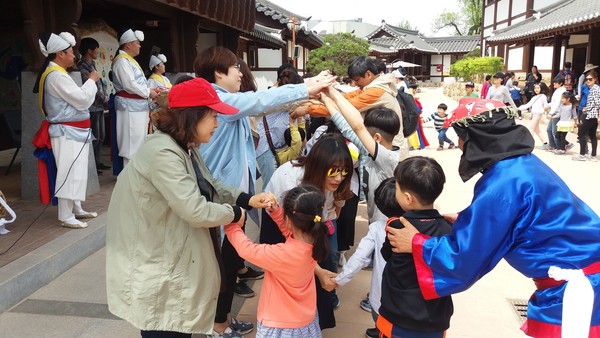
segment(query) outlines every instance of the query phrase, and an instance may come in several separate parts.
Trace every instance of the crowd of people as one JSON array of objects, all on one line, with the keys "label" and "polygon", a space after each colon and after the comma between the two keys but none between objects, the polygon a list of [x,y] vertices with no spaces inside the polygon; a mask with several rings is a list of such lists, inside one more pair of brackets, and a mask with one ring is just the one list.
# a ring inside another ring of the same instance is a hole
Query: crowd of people
[{"label": "crowd of people", "polygon": [[[533,154],[534,136],[515,121],[522,116],[515,112],[531,109],[535,134],[544,142],[538,126],[542,114],[549,115],[547,147],[562,155],[572,146],[564,137],[577,125],[581,160],[595,160],[600,89],[595,65],[586,66],[585,84],[577,93],[573,74],[560,74],[553,79],[554,92],[549,103],[548,92],[537,69],[526,77],[533,94],[523,106],[510,93],[519,87],[514,74],[495,73],[486,87],[485,104],[451,113],[444,102],[407,131],[408,101],[421,113],[417,81],[401,69],[388,72],[383,61],[359,56],[348,65],[348,80],[344,86],[328,71],[304,79],[290,63],[278,68],[276,82],[269,90],[259,90],[247,65],[230,50],[217,46],[200,51],[194,63],[195,77],[180,77],[173,86],[165,75],[166,56],[154,53],[149,60],[149,78],[136,60],[144,33],[125,28],[118,33],[120,48],[112,63],[112,79],[115,92],[113,116],[113,169],[118,175],[108,209],[106,248],[107,295],[109,311],[140,329],[142,337],[190,337],[195,333],[215,338],[238,338],[256,329],[256,337],[322,337],[322,331],[336,327],[335,309],[341,305],[336,289],[348,283],[359,270],[373,263],[371,288],[360,306],[372,312],[374,326],[365,330],[366,337],[445,337],[453,311],[452,294],[467,289],[503,258],[536,283],[537,290],[529,302],[528,320],[522,330],[531,337],[600,337],[600,232],[600,218],[570,191],[563,180]],[[58,168],[52,197],[57,197],[61,226],[84,229],[88,224],[79,220],[98,216],[83,209],[90,142],[102,143],[102,128],[94,122],[107,103],[107,93],[93,62],[99,44],[94,39],[83,39],[80,47],[83,84],[78,87],[65,70],[75,64],[74,37],[67,33],[40,35],[40,49],[47,58],[36,87],[46,119],[35,139],[40,148],[51,150]],[[428,145],[421,123],[432,121],[438,134],[439,150],[461,148],[459,175],[465,181],[482,172],[471,205],[457,215],[441,215],[433,205],[445,187],[446,175],[437,160],[408,153]],[[233,294],[251,297],[255,292],[243,281],[263,278],[255,325],[231,316]],[[349,259],[343,255],[354,243],[357,208],[360,198],[366,199],[369,230]],[[249,217],[260,226],[260,243],[254,243],[243,233]],[[467,100],[477,100],[473,83],[467,83]],[[457,133],[456,142],[448,138],[449,127]],[[98,159],[97,170],[111,168]],[[593,147],[587,154],[588,136]],[[265,271],[252,269],[246,261]]]}]

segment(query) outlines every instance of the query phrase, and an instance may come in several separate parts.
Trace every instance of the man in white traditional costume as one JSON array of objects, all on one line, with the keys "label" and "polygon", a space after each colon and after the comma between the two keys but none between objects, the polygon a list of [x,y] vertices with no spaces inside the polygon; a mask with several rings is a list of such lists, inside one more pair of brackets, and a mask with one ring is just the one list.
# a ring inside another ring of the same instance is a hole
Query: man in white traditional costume
[{"label": "man in white traditional costume", "polygon": [[141,67],[134,58],[140,53],[141,43],[144,39],[144,35],[142,31],[127,29],[119,33],[119,51],[112,63],[112,80],[116,92],[115,105],[117,118],[116,123],[116,136],[119,152],[119,156],[123,158],[123,165],[127,164],[144,142],[148,134],[149,113],[148,98],[153,99],[158,94],[154,88],[148,88],[148,83]]},{"label": "man in white traditional costume", "polygon": [[149,68],[152,73],[149,77],[148,82],[148,88],[156,88],[160,91],[170,89],[172,85],[169,79],[164,75],[165,71],[165,64],[168,60],[164,54],[152,54],[149,63]]},{"label": "man in white traditional costume", "polygon": [[72,48],[76,43],[74,36],[67,32],[63,32],[58,35],[51,33],[41,33],[39,41],[40,51],[47,57],[42,67],[34,90],[39,96],[40,107],[46,118],[39,133],[43,133],[49,136],[52,150],[57,166],[55,196],[58,200],[58,218],[61,222],[61,226],[72,228],[85,228],[88,224],[79,220],[98,216],[96,212],[87,212],[81,207],[81,202],[85,201],[88,175],[88,158],[90,147],[93,137],[90,127],[90,119],[89,108],[94,101],[97,90],[96,82],[101,78],[97,71],[90,72],[88,79],[80,88],[68,74],[66,69],[75,65],[75,56]]}]

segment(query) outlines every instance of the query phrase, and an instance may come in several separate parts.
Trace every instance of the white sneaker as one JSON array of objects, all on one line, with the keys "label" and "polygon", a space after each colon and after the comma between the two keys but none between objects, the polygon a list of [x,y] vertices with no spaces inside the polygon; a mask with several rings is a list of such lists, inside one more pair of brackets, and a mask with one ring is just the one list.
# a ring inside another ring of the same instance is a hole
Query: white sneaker
[{"label": "white sneaker", "polygon": [[588,161],[587,156],[579,154],[574,156],[571,159],[575,161]]},{"label": "white sneaker", "polygon": [[593,162],[597,162],[598,160],[596,156],[586,155],[586,160],[589,161]]}]

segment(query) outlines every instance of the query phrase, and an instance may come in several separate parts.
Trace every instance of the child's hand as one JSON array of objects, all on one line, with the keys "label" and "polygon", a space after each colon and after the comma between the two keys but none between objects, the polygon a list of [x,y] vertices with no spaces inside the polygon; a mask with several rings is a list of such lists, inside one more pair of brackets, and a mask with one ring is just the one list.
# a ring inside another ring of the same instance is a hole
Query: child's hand
[{"label": "child's hand", "polygon": [[253,196],[250,198],[249,205],[253,207],[254,208],[267,208],[271,206],[273,202],[277,201],[276,197],[271,193],[268,193],[264,192]]},{"label": "child's hand", "polygon": [[277,211],[280,207],[279,203],[277,201],[275,197],[275,200],[271,202],[271,204],[270,206],[265,209],[270,213]]}]

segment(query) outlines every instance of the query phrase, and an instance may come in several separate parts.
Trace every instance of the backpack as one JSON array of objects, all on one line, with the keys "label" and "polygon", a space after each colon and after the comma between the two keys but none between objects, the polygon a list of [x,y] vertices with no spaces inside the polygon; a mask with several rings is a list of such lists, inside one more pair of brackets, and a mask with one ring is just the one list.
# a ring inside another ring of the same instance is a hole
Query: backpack
[{"label": "backpack", "polygon": [[420,112],[414,100],[413,96],[407,93],[403,90],[399,90],[396,98],[400,106],[402,114],[402,131],[405,138],[409,136],[416,131],[418,123],[420,116]]}]

